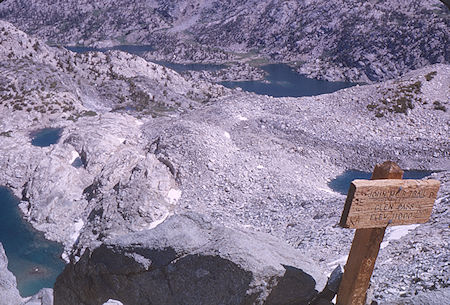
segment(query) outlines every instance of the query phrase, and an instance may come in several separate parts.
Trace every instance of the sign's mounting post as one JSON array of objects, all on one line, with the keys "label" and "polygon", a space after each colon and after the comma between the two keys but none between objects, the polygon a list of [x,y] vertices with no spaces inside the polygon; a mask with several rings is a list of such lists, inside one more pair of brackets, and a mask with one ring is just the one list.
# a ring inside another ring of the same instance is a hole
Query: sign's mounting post
[{"label": "sign's mounting post", "polygon": [[401,180],[403,176],[403,171],[395,162],[387,161],[382,164],[377,164],[372,174],[371,181],[365,180],[356,180],[352,182],[341,219],[340,226],[348,228],[357,228],[337,296],[337,305],[364,305],[366,293],[384,235],[386,226],[419,223],[424,223],[429,219],[439,187],[439,180]]}]

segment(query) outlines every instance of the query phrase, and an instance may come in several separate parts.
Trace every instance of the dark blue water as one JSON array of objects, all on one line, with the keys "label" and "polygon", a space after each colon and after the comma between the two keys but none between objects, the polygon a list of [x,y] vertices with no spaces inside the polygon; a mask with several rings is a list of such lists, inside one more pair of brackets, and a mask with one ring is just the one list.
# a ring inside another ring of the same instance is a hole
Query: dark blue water
[{"label": "dark blue water", "polygon": [[104,52],[112,50],[119,50],[125,52],[126,52],[137,55],[141,55],[145,52],[154,50],[153,46],[147,45],[118,45],[118,46],[102,48],[89,47],[81,46],[65,46],[65,48],[73,52],[80,53],[92,52],[95,51],[100,52]]},{"label": "dark blue water", "polygon": [[[268,73],[264,81],[228,81],[219,83],[225,87],[232,88],[239,87],[246,91],[276,97],[292,97],[311,96],[334,92],[341,89],[353,86],[356,83],[342,82],[332,82],[308,78],[303,75],[299,74],[286,64],[271,64],[260,67]],[[65,48],[74,52],[83,53],[93,51],[105,52],[111,50],[119,50],[140,56],[145,52],[155,50],[149,45],[121,45],[117,46],[104,48],[99,48],[79,46],[66,46]],[[180,64],[164,61],[153,61],[156,63],[162,65],[178,72],[193,71],[217,71],[226,68],[226,65],[206,64],[197,63],[185,64]]]},{"label": "dark blue water", "polygon": [[64,129],[60,128],[44,128],[31,133],[30,135],[32,139],[31,144],[32,142],[32,145],[40,147],[44,147],[52,145],[57,143],[61,136],[62,130]]},{"label": "dark blue water", "polygon": [[64,267],[64,261],[60,259],[63,248],[60,244],[45,239],[43,234],[35,230],[26,222],[22,218],[18,206],[18,201],[8,189],[4,187],[0,187],[0,241],[3,245],[9,261],[8,269],[16,276],[19,292],[24,297],[37,293],[40,289],[45,287],[52,288],[57,276],[61,273]]},{"label": "dark blue water", "polygon": [[189,64],[181,64],[164,61],[153,61],[158,64],[159,64],[176,71],[176,72],[195,71],[217,71],[226,68],[226,65],[210,64],[191,63]]},{"label": "dark blue water", "polygon": [[77,157],[72,163],[71,165],[76,168],[80,168],[84,166],[84,164],[81,158],[79,157]]},{"label": "dark blue water", "polygon": [[[346,195],[349,189],[351,182],[356,179],[370,179],[372,174],[368,172],[359,171],[355,170],[349,170],[344,173],[328,183],[328,186],[333,190],[342,194]],[[409,171],[404,171],[403,179],[421,179],[430,175],[434,172],[433,171],[411,170]]]},{"label": "dark blue water", "polygon": [[262,81],[253,81],[221,82],[221,84],[229,88],[234,88],[239,87],[246,91],[253,92],[258,94],[267,95],[275,97],[292,97],[311,96],[334,92],[338,90],[356,85],[355,83],[343,82],[332,82],[307,78],[303,75],[296,73],[292,68],[285,64],[271,64],[260,67],[267,72],[266,82]]}]

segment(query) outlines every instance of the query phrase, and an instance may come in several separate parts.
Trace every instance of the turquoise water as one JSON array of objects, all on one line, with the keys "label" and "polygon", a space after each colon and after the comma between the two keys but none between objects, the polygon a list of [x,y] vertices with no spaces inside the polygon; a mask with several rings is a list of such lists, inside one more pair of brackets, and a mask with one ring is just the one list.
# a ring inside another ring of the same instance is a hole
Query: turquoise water
[{"label": "turquoise water", "polygon": [[[351,182],[356,179],[370,179],[372,174],[368,172],[366,172],[355,170],[350,170],[345,172],[328,183],[328,186],[333,190],[342,194],[346,195],[349,189]],[[413,170],[408,171],[404,171],[403,179],[421,179],[430,175],[434,172],[433,171]]]},{"label": "turquoise water", "polygon": [[64,129],[60,128],[44,128],[31,133],[30,135],[32,140],[31,142],[33,146],[44,147],[49,146],[52,144],[56,144],[61,136],[62,130]]},{"label": "turquoise water", "polygon": [[24,297],[32,295],[36,293],[42,288],[47,287],[52,288],[57,277],[62,271],[64,267],[64,261],[60,259],[63,249],[62,245],[45,239],[43,234],[33,229],[30,224],[23,220],[17,205],[19,200],[13,196],[10,190],[4,187],[0,187],[0,241],[3,245],[9,261],[8,269],[16,276],[20,294]]},{"label": "turquoise water", "polygon": [[343,82],[332,82],[308,78],[303,75],[299,74],[286,64],[271,64],[260,67],[269,74],[264,81],[253,81],[221,82],[220,84],[230,88],[234,88],[239,87],[246,91],[253,92],[258,94],[267,95],[275,97],[292,97],[311,96],[334,92],[341,89],[350,87],[355,85],[355,83]]}]

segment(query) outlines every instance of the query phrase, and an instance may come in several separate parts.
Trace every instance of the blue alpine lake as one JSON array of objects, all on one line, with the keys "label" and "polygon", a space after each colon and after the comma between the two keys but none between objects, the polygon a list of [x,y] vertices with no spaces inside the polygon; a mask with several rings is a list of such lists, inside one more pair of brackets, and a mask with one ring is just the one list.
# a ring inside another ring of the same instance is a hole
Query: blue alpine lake
[{"label": "blue alpine lake", "polygon": [[355,83],[343,82],[332,82],[308,78],[294,71],[292,68],[285,64],[268,64],[260,67],[267,73],[265,80],[261,81],[230,81],[219,83],[229,88],[235,88],[239,87],[246,91],[258,94],[276,97],[294,97],[311,96],[335,92],[335,91],[356,85]]},{"label": "blue alpine lake", "polygon": [[[332,82],[323,80],[311,79],[294,71],[291,67],[286,64],[270,64],[259,67],[267,73],[267,75],[264,80],[248,81],[230,81],[220,82],[221,85],[230,88],[235,88],[239,87],[246,91],[262,95],[267,95],[275,97],[294,97],[311,96],[330,93],[356,85],[355,83],[345,82]],[[145,52],[155,50],[149,45],[119,45],[113,47],[101,48],[78,46],[65,46],[65,48],[74,52],[81,53],[94,51],[105,52],[111,50],[119,50],[140,56]],[[210,64],[196,63],[182,64],[165,61],[153,61],[157,63],[180,73],[188,71],[217,71],[228,67],[223,64]]]},{"label": "blue alpine lake", "polygon": [[42,288],[47,287],[52,288],[55,282],[57,277],[62,271],[65,265],[64,261],[60,257],[62,253],[63,249],[62,245],[45,239],[43,233],[37,231],[28,223],[22,219],[18,205],[19,201],[7,187],[0,187],[0,241],[3,245],[9,261],[8,268],[16,277],[19,291],[22,297],[30,296],[38,292]]},{"label": "blue alpine lake", "polygon": [[[349,189],[351,182],[356,179],[370,179],[372,174],[372,173],[355,170],[348,170],[328,183],[328,185],[331,189],[344,195],[346,195]],[[435,171],[415,170],[406,170],[404,172],[403,179],[421,179],[430,175]]]},{"label": "blue alpine lake", "polygon": [[31,140],[32,145],[40,147],[44,147],[52,145],[57,143],[61,136],[62,130],[64,129],[60,128],[45,128],[33,132],[30,134]]}]

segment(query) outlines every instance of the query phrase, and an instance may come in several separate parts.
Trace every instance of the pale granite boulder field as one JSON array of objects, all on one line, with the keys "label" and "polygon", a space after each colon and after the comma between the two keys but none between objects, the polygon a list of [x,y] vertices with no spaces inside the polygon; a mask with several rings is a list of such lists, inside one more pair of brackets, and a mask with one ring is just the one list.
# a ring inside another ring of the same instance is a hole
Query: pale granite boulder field
[{"label": "pale granite boulder field", "polygon": [[[327,276],[349,251],[353,232],[337,225],[346,197],[330,188],[330,181],[348,170],[355,169],[370,172],[375,164],[388,160],[396,161],[403,169],[433,170],[432,177],[441,181],[441,189],[430,221],[413,229],[403,238],[391,240],[381,251],[374,274],[372,299],[380,304],[400,304],[432,299],[429,304],[448,294],[450,155],[450,65],[444,64],[430,65],[389,81],[351,87],[331,94],[300,98],[276,98],[227,89],[219,85],[186,79],[176,72],[127,53],[119,52],[76,54],[61,48],[50,47],[41,40],[27,35],[8,23],[0,21],[0,184],[9,187],[21,201],[20,207],[25,219],[51,239],[63,243],[68,264],[56,283],[52,294],[48,289],[30,299],[19,299],[11,273],[1,272],[0,301],[6,296],[18,304],[49,304],[50,295],[54,296],[54,304],[98,304],[120,302],[124,304],[179,304],[184,300],[191,304],[306,304],[324,287]],[[30,134],[47,127],[62,128],[59,141],[46,147],[32,146]],[[2,253],[0,267],[4,270],[6,258]]]}]

